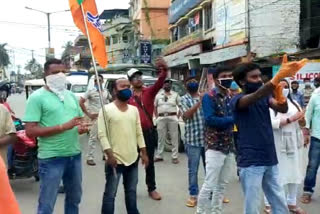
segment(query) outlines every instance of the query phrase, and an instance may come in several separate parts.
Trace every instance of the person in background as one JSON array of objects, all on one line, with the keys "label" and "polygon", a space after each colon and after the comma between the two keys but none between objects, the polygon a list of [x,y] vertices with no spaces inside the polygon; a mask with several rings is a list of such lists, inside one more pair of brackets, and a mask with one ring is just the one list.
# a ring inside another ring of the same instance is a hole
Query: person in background
[{"label": "person in background", "polygon": [[307,204],[311,202],[311,199],[314,192],[314,188],[316,185],[317,172],[320,164],[320,107],[320,93],[313,93],[309,103],[307,106],[305,115],[306,121],[306,128],[307,134],[311,135],[311,142],[309,150],[308,160],[308,164],[304,181],[304,192],[301,198],[301,202]]},{"label": "person in background", "polygon": [[201,107],[202,94],[198,93],[199,83],[195,77],[188,77],[185,82],[186,84],[187,94],[181,97],[181,101],[180,110],[182,114],[183,119],[185,123],[185,148],[188,159],[188,168],[189,198],[186,203],[186,206],[191,207],[195,207],[197,203],[197,198],[199,193],[198,178],[198,171],[201,157],[202,159],[203,167],[205,167],[205,160],[204,137],[204,126],[203,111]]},{"label": "person in background", "polygon": [[46,85],[32,93],[28,100],[24,118],[26,134],[30,137],[38,139],[38,160],[39,166],[40,188],[38,208],[37,214],[52,214],[56,201],[60,183],[62,180],[66,194],[65,201],[65,214],[78,214],[82,193],[82,177],[81,152],[79,142],[79,135],[88,131],[88,127],[83,122],[83,115],[77,99],[71,91],[66,90],[66,69],[61,60],[55,59],[48,59],[44,65],[44,73]]},{"label": "person in background", "polygon": [[125,201],[127,212],[129,214],[139,214],[137,206],[137,197],[136,192],[138,181],[138,169],[139,155],[136,148],[140,148],[142,163],[147,167],[148,163],[148,159],[142,131],[140,122],[139,113],[136,107],[127,104],[127,103],[131,96],[130,84],[128,80],[124,79],[118,79],[115,83],[114,93],[115,95],[115,101],[105,106],[100,110],[98,118],[98,134],[104,152],[107,157],[105,168],[105,174],[106,180],[105,189],[103,197],[102,214],[114,214],[115,212],[114,204],[118,186],[122,174],[125,194]]},{"label": "person in background", "polygon": [[304,104],[305,108],[308,104],[312,94],[314,90],[314,88],[312,86],[310,78],[305,78],[304,81],[304,90],[303,88],[304,102],[305,102]]},{"label": "person in background", "polygon": [[5,162],[6,158],[5,154],[7,149],[7,145],[15,143],[17,139],[15,132],[15,128],[10,114],[4,106],[0,103],[0,122],[1,120],[0,127],[0,188],[0,213],[20,214],[21,213],[16,199],[10,185]]},{"label": "person in background", "polygon": [[[261,71],[259,65],[252,63],[245,63],[238,66],[233,72],[234,79],[244,92],[234,97],[231,102],[234,114],[235,122],[238,128],[237,149],[237,163],[239,170],[241,186],[244,193],[244,213],[253,214],[260,213],[261,196],[262,188],[271,205],[273,214],[288,214],[289,212],[286,202],[283,188],[279,182],[279,173],[277,165],[278,163],[273,136],[272,125],[269,111],[269,107],[278,112],[286,113],[288,109],[286,98],[282,94],[282,89],[279,84],[281,79],[294,76],[306,63],[306,60],[299,62],[287,62],[287,57],[285,56],[281,67],[278,73],[274,76],[272,80],[264,84],[261,78]],[[275,98],[271,98],[272,93],[275,93]]]},{"label": "person in background", "polygon": [[158,145],[157,152],[155,156],[155,162],[163,161],[163,156],[164,148],[167,138],[169,133],[171,143],[173,147],[172,150],[172,163],[177,164],[179,163],[178,156],[179,141],[178,112],[178,108],[180,104],[180,97],[177,92],[172,91],[172,81],[168,79],[164,82],[163,89],[157,95],[154,102],[155,110],[155,115],[157,119]]},{"label": "person in background", "polygon": [[153,86],[148,87],[144,87],[144,83],[142,81],[142,72],[136,69],[130,69],[127,73],[128,78],[131,84],[133,92],[128,104],[136,106],[138,108],[145,142],[149,161],[149,165],[146,168],[146,182],[148,190],[149,196],[154,200],[161,200],[161,196],[156,190],[154,159],[155,148],[157,143],[157,132],[155,128],[153,123],[154,103],[155,98],[157,94],[163,86],[165,80],[167,76],[168,68],[166,64],[163,59],[158,59],[156,62],[156,66],[159,72],[159,75],[158,79]]},{"label": "person in background", "polygon": [[316,89],[320,88],[320,76],[319,76],[315,78],[314,79],[314,85],[315,89]]},{"label": "person in background", "polygon": [[[299,207],[297,207],[297,200],[298,189],[303,179],[302,164],[303,148],[304,140],[302,131],[300,125],[305,126],[304,112],[297,102],[292,99],[290,95],[289,83],[285,80],[283,80],[279,83],[283,86],[283,96],[287,98],[288,102],[288,113],[281,113],[270,109],[270,113],[274,136],[277,155],[279,162],[279,175],[280,183],[285,190],[288,208],[290,212],[298,214],[304,214],[305,212]],[[265,197],[265,213],[271,213],[271,208],[267,199]]]},{"label": "person in background", "polygon": [[[80,105],[82,110],[90,119],[92,123],[92,125],[90,129],[90,134],[88,143],[89,147],[87,157],[87,164],[90,166],[95,166],[96,164],[94,160],[94,154],[96,146],[98,142],[98,137],[97,118],[100,108],[101,110],[101,105],[99,92],[98,87],[98,82],[96,78],[94,81],[94,88],[87,91],[84,96],[80,98]],[[100,73],[98,76],[102,93],[103,105],[108,104],[112,98],[108,91],[103,88],[103,84],[104,80],[102,75]],[[86,107],[85,102],[88,101],[88,108]]]},{"label": "person in background", "polygon": [[291,84],[291,88],[292,90],[290,95],[294,101],[295,100],[303,109],[305,106],[304,96],[303,93],[299,91],[299,82],[297,81],[292,81]]},{"label": "person in background", "polygon": [[[233,131],[234,121],[230,104],[231,98],[229,90],[233,80],[232,75],[232,68],[226,67],[220,67],[213,69],[209,69],[209,74],[212,74],[215,84],[215,88],[214,88],[204,95],[202,102],[202,106],[205,124],[205,140],[206,154],[205,152],[206,160],[206,172],[205,179],[198,198],[197,214],[202,214],[206,213],[206,208],[211,205],[211,213],[222,214],[222,206],[225,190],[229,180],[235,160],[234,156],[235,150],[233,139]],[[212,197],[211,202],[209,199],[212,192]]]}]

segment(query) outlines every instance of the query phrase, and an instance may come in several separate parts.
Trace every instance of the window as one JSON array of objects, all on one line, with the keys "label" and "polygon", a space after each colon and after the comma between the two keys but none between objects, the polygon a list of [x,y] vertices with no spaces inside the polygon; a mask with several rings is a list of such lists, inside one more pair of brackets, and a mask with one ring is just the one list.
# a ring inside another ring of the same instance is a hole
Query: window
[{"label": "window", "polygon": [[178,40],[178,27],[176,27],[171,30],[172,42],[174,42]]},{"label": "window", "polygon": [[189,32],[187,31],[189,31],[188,26],[188,22],[186,21],[182,23],[179,27],[179,39],[180,39],[188,35]]},{"label": "window", "polygon": [[207,5],[204,9],[204,15],[205,13],[204,20],[204,29],[207,30],[211,29],[213,27],[213,23],[212,8],[212,4]]},{"label": "window", "polygon": [[191,33],[197,31],[197,30],[202,28],[202,11],[199,11],[192,16],[194,17],[189,18],[189,24],[188,22],[189,28]]},{"label": "window", "polygon": [[117,44],[119,39],[118,40],[118,35],[112,35],[112,44]]},{"label": "window", "polygon": [[125,31],[122,36],[122,42],[124,43],[128,43],[130,40],[129,35],[129,31]]}]

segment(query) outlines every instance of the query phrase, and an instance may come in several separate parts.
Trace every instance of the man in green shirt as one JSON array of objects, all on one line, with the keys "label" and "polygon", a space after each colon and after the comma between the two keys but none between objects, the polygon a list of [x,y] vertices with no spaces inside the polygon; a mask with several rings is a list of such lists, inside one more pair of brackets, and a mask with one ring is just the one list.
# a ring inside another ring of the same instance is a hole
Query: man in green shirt
[{"label": "man in green shirt", "polygon": [[304,193],[301,199],[301,202],[306,203],[310,203],[311,199],[316,183],[317,172],[320,164],[320,93],[316,90],[312,95],[307,107],[305,116],[306,120],[306,127],[307,131],[311,136],[311,142],[309,150],[309,157],[308,155],[309,160],[308,164],[305,178],[304,183]]},{"label": "man in green shirt", "polygon": [[60,183],[62,179],[66,193],[65,208],[65,214],[72,214],[79,213],[79,204],[81,199],[82,191],[81,184],[82,180],[81,157],[81,153],[79,143],[79,134],[86,132],[87,128],[82,123],[83,114],[80,108],[78,101],[73,93],[65,89],[66,79],[65,73],[66,69],[61,60],[53,59],[49,59],[44,66],[44,72],[46,85],[32,94],[28,100],[24,119],[27,136],[38,138],[38,151],[39,165],[40,187],[38,214],[49,214],[53,213],[54,207]]}]

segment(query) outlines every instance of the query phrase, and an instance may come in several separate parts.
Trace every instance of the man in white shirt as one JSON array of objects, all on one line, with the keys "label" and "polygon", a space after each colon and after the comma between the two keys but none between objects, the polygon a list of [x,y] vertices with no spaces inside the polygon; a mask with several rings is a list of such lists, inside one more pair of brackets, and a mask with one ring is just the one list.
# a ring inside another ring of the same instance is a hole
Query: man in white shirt
[{"label": "man in white shirt", "polygon": [[172,163],[177,164],[179,163],[178,156],[179,137],[178,122],[178,107],[180,104],[180,96],[175,92],[171,90],[172,86],[172,80],[166,80],[164,84],[163,89],[157,95],[155,99],[155,112],[157,119],[158,142],[158,146],[157,153],[155,157],[155,162],[163,161],[163,154],[165,142],[169,132],[170,139],[173,146],[172,151]]}]

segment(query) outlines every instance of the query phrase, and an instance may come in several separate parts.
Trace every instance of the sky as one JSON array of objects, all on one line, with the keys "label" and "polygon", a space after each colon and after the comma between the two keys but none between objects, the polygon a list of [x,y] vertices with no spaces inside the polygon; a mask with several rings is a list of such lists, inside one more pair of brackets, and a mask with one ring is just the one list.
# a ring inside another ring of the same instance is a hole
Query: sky
[{"label": "sky", "polygon": [[[34,50],[34,58],[43,65],[45,58],[45,48],[48,47],[48,41],[47,18],[45,14],[30,10],[25,9],[25,6],[47,12],[54,12],[69,9],[69,0],[10,0],[3,4],[2,5],[0,11],[0,43],[8,43],[7,49],[10,49],[11,62],[12,64],[8,70],[17,70],[17,66],[20,65],[23,73],[26,62],[32,58],[32,50]],[[63,46],[69,41],[73,42],[80,33],[74,25],[70,10],[69,12],[64,12],[52,14],[50,18],[51,26],[51,47],[55,48],[56,57],[59,58],[63,50]],[[100,15],[104,9],[121,9],[129,7],[129,0],[96,0],[97,7]]]}]

